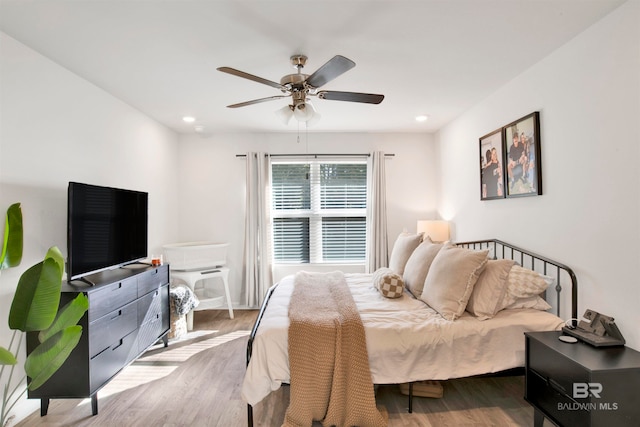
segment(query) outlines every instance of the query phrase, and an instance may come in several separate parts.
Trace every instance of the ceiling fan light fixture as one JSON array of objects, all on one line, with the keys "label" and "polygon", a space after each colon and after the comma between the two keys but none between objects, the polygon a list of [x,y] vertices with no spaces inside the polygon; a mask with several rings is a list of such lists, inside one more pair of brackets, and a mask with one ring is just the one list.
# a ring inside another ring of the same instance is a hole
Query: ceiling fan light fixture
[{"label": "ceiling fan light fixture", "polygon": [[313,126],[319,122],[322,117],[322,116],[320,113],[316,112],[315,113],[312,118],[307,121],[306,124],[309,127]]},{"label": "ceiling fan light fixture", "polygon": [[291,105],[287,105],[275,111],[276,116],[277,116],[284,125],[287,125],[294,114],[293,111],[293,106]]},{"label": "ceiling fan light fixture", "polygon": [[302,102],[295,105],[294,112],[294,116],[297,120],[302,122],[306,122],[313,118],[316,113],[315,109],[311,103],[307,101],[308,102]]}]

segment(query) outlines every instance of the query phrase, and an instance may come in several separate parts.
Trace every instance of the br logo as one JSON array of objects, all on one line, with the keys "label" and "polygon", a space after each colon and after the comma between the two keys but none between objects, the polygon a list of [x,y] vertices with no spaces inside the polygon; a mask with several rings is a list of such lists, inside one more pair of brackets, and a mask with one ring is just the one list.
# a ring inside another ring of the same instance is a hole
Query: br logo
[{"label": "br logo", "polygon": [[602,392],[603,386],[599,383],[573,383],[573,398],[587,398],[591,396],[595,398],[600,398],[600,393]]}]

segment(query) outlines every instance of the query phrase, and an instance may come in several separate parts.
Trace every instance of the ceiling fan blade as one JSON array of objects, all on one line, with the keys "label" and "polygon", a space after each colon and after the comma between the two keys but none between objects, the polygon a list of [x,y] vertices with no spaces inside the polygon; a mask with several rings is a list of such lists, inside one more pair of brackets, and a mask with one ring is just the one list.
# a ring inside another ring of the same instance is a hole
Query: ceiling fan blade
[{"label": "ceiling fan blade", "polygon": [[353,61],[340,55],[336,55],[307,78],[306,81],[311,87],[317,88],[323,85],[339,76],[357,65]]},{"label": "ceiling fan blade", "polygon": [[274,96],[263,98],[253,100],[235,104],[229,105],[228,104],[227,108],[236,108],[251,105],[269,101],[272,100],[288,97],[287,95],[277,95],[279,96]]},{"label": "ceiling fan blade", "polygon": [[260,83],[282,90],[288,90],[284,86],[276,82],[271,81],[248,73],[233,68],[227,67],[220,67],[216,70],[223,72],[236,76],[251,80]]},{"label": "ceiling fan blade", "polygon": [[355,102],[377,104],[381,103],[385,95],[377,94],[358,93],[352,92],[330,91],[321,91],[316,94],[320,99],[333,100]]}]

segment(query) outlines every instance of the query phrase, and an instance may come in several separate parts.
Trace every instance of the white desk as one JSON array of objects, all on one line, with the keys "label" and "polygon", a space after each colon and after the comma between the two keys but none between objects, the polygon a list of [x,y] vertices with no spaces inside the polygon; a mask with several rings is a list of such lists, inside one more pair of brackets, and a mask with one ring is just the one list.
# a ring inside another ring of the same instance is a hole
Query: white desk
[{"label": "white desk", "polygon": [[[233,319],[234,317],[231,301],[228,281],[229,267],[218,267],[208,269],[188,271],[176,270],[170,270],[170,275],[172,280],[176,279],[183,282],[196,294],[196,283],[202,280],[218,277],[222,279],[224,286],[224,290],[230,318]],[[204,310],[218,307],[222,305],[222,300],[223,296],[208,297],[204,297],[197,296],[201,303],[194,310]],[[193,309],[187,315],[187,328],[189,331],[193,329]]]}]

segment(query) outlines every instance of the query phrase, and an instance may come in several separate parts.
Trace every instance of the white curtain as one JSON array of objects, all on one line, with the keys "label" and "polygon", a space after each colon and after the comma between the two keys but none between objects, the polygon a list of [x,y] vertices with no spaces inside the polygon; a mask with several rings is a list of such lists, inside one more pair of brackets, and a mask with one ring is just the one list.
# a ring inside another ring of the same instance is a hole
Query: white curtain
[{"label": "white curtain", "polygon": [[388,266],[387,218],[386,213],[385,156],[384,152],[376,151],[369,156],[369,171],[368,186],[369,202],[367,205],[367,266],[367,272],[372,273],[379,268]]},{"label": "white curtain", "polygon": [[255,308],[260,306],[264,299],[266,292],[272,283],[272,273],[270,245],[270,184],[269,157],[263,153],[248,152],[246,156],[246,199],[244,263],[245,267],[245,304],[249,307]]}]

